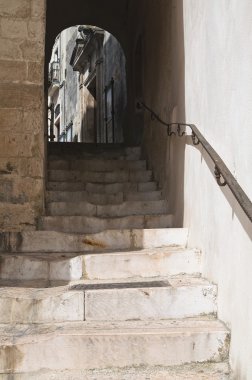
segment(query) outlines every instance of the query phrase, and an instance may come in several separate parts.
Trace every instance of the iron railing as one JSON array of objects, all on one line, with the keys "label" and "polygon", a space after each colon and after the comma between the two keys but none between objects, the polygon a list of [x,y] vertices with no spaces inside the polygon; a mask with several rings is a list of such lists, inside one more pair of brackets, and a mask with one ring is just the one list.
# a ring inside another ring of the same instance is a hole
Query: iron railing
[{"label": "iron railing", "polygon": [[113,78],[111,78],[111,80],[107,86],[106,85],[104,90],[105,96],[105,132],[106,136],[105,137],[106,143],[115,143],[115,107],[114,103],[115,99],[114,90],[114,83],[115,83]]},{"label": "iron railing", "polygon": [[145,104],[140,101],[136,104],[138,108],[147,110],[151,115],[151,119],[159,122],[167,127],[167,132],[168,136],[173,136],[171,135],[182,137],[186,135],[185,129],[188,127],[191,129],[191,135],[193,144],[197,145],[201,144],[203,148],[208,154],[214,164],[214,174],[217,182],[220,187],[228,186],[237,201],[251,222],[252,222],[252,203],[251,201],[221,158],[206,139],[195,125],[181,122],[169,123],[164,122],[154,111]]}]

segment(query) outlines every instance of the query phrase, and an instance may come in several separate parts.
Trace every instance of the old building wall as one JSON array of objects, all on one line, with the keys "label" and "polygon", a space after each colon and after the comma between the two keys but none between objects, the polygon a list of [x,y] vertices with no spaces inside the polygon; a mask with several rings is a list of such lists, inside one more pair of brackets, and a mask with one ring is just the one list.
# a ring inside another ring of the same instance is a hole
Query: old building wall
[{"label": "old building wall", "polygon": [[115,116],[115,141],[119,143],[124,141],[123,134],[123,130],[125,126],[127,99],[126,74],[126,62],[124,53],[117,39],[107,32],[105,32],[104,41],[104,82],[107,86],[113,77],[114,81],[114,96],[115,100],[114,104]]},{"label": "old building wall", "polygon": [[8,230],[33,229],[35,225],[35,218],[43,209],[44,146],[44,91],[43,87],[44,59],[45,4],[45,0],[0,0],[0,132],[1,136],[0,141],[0,230]]},{"label": "old building wall", "polygon": [[[165,120],[172,121],[184,121],[195,123],[224,160],[247,194],[252,198],[252,180],[249,174],[252,165],[251,146],[252,137],[250,125],[251,115],[252,84],[251,75],[252,58],[250,44],[252,36],[251,21],[251,2],[215,0],[203,2],[199,0],[173,1],[149,1],[144,2],[145,14],[142,27],[144,64],[143,77],[144,86],[143,100]],[[189,227],[189,245],[201,249],[205,256],[203,275],[218,284],[219,317],[231,328],[231,345],[230,358],[235,379],[252,379],[251,357],[252,347],[252,330],[251,326],[252,302],[250,291],[252,284],[251,270],[252,266],[252,229],[251,224],[227,188],[219,188],[213,174],[213,165],[200,146],[196,147],[192,146],[190,138],[167,137],[166,128],[150,120],[150,116],[145,112],[144,140],[143,144],[150,165],[153,169],[170,203],[170,207],[175,217],[174,225]],[[141,12],[141,8],[132,9],[132,19]],[[132,52],[137,40],[137,36],[133,36]]]},{"label": "old building wall", "polygon": [[70,64],[70,60],[77,36],[77,27],[72,27],[63,31],[65,49],[61,53],[64,58],[64,89],[65,93],[64,100],[62,96],[62,102],[64,101],[65,116],[64,125],[65,128],[71,124],[73,124],[72,131],[73,129],[72,137],[80,135],[80,129],[78,113],[78,98],[79,88],[78,73],[74,72]]}]

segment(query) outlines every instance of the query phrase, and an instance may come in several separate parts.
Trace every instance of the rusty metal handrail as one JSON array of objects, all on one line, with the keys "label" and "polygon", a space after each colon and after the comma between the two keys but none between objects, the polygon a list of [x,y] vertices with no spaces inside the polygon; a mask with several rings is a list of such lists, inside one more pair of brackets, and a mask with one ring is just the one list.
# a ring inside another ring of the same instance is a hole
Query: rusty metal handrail
[{"label": "rusty metal handrail", "polygon": [[[197,145],[201,144],[204,149],[208,154],[215,166],[214,170],[214,174],[217,182],[219,186],[223,187],[227,185],[230,189],[235,198],[251,222],[252,222],[252,203],[251,201],[237,181],[224,162],[218,154],[213,148],[195,125],[181,122],[169,123],[164,122],[155,112],[142,102],[140,100],[137,104],[137,107],[141,109],[142,108],[150,112],[152,120],[156,120],[167,127],[167,132],[168,136],[172,136],[172,135],[181,137],[185,136],[185,131],[180,128],[184,127],[188,127],[192,130],[191,138],[192,136],[193,145]],[[172,129],[176,126],[176,132]]]}]

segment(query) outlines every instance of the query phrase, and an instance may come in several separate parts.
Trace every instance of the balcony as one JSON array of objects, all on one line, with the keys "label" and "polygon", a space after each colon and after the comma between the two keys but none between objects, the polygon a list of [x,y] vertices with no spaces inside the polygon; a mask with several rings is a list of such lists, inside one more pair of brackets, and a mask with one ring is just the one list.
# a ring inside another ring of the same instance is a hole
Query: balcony
[{"label": "balcony", "polygon": [[55,90],[59,88],[60,82],[60,63],[55,61],[50,63],[48,76],[49,94],[52,95],[55,91]]}]

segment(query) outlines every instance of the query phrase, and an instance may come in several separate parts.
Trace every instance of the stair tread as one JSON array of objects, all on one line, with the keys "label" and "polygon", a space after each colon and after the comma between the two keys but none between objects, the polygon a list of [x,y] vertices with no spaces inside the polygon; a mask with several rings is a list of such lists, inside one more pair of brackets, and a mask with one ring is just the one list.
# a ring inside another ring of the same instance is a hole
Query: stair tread
[{"label": "stair tread", "polygon": [[[62,253],[58,252],[46,253],[20,252],[8,252],[8,254],[0,253],[0,258],[28,258],[32,260],[62,260],[69,259],[81,256],[88,256],[92,257],[95,256],[100,257],[100,253],[90,253],[70,252]],[[200,254],[200,250],[193,248],[188,248],[173,246],[166,246],[168,247],[152,248],[148,248],[135,250],[131,249],[126,249],[123,251],[119,251],[107,252],[103,253],[102,257],[110,256],[131,255],[129,256],[138,255],[142,255],[140,256],[149,255],[151,256],[158,255],[162,256],[166,254],[178,253],[193,252]]]},{"label": "stair tread", "polygon": [[[222,363],[199,363],[180,365],[182,366],[164,367],[159,366],[155,367],[130,367],[122,369],[119,368],[94,370],[58,371],[52,371],[42,370],[35,373],[23,374],[19,374],[17,380],[27,380],[29,375],[29,380],[46,380],[50,379],[55,380],[121,380],[229,380],[230,373],[229,364],[226,362]],[[5,379],[3,376],[3,380],[8,380],[7,374]]]},{"label": "stair tread", "polygon": [[[198,333],[204,333],[208,334],[218,332],[229,333],[229,331],[223,322],[210,316],[202,317],[166,320],[136,321],[113,321],[91,322],[87,321],[73,322],[64,322],[49,324],[37,324],[29,325],[21,324],[10,325],[0,324],[0,345],[11,345],[17,343],[32,341],[35,335],[42,340],[47,336],[49,338],[53,335],[90,335],[94,336],[101,335],[117,335],[121,334],[128,335],[161,335],[184,335]],[[15,343],[13,343],[13,337],[15,337]]]},{"label": "stair tread", "polygon": [[129,279],[97,280],[84,280],[72,281],[68,284],[63,285],[59,280],[59,285],[57,285],[57,281],[52,282],[52,286],[44,288],[35,286],[31,286],[36,284],[36,280],[30,281],[0,280],[0,297],[6,297],[36,299],[63,294],[67,292],[80,292],[87,291],[136,289],[165,288],[169,287],[176,288],[201,286],[206,287],[215,288],[216,286],[207,280],[198,276],[181,275],[177,276],[160,276],[153,278],[145,278],[137,277]]},{"label": "stair tread", "polygon": [[154,248],[168,246],[185,246],[188,235],[188,228],[158,228],[156,229],[137,229],[105,230],[101,232],[92,234],[72,234],[54,231],[30,231],[18,233],[2,233],[2,239],[0,247],[0,252],[54,252],[91,252],[95,251],[99,252],[123,250],[128,249]]}]

